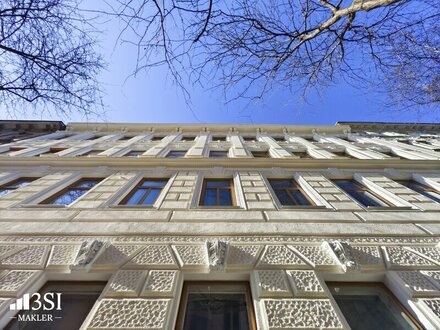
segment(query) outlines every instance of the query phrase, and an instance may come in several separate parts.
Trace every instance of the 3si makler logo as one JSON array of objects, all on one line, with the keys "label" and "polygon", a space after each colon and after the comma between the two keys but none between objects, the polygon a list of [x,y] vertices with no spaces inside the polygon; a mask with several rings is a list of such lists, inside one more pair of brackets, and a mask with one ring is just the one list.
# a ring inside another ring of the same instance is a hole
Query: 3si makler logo
[{"label": "3si makler logo", "polygon": [[[18,321],[37,322],[42,322],[53,321],[53,316],[50,312],[55,310],[60,311],[61,309],[61,293],[53,293],[49,292],[42,295],[40,293],[24,294],[22,298],[17,299],[15,303],[10,304],[10,311],[34,311],[37,313],[22,313],[17,315]],[[54,318],[60,318],[59,316]]]}]

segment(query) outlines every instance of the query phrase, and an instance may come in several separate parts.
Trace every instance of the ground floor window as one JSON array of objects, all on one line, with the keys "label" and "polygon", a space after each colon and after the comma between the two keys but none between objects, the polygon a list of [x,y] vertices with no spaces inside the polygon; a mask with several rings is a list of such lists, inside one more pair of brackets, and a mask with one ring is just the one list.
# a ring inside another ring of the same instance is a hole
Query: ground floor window
[{"label": "ground floor window", "polygon": [[[43,330],[57,330],[61,329],[66,330],[78,330],[89,313],[105,286],[106,282],[57,282],[53,281],[45,284],[39,292],[40,297],[31,296],[19,298],[15,303],[15,307],[22,309],[11,321],[5,329],[10,330]],[[61,293],[60,301],[58,301],[57,294]],[[55,293],[51,295],[44,296],[48,293]]]},{"label": "ground floor window", "polygon": [[255,318],[252,305],[252,301],[248,282],[185,282],[184,285],[177,324],[177,329],[190,330],[256,330]]},{"label": "ground floor window", "polygon": [[424,329],[417,322],[405,309],[389,290],[381,283],[344,283],[332,282],[327,284],[335,300],[352,330],[361,330],[380,329],[395,330],[418,329]]}]

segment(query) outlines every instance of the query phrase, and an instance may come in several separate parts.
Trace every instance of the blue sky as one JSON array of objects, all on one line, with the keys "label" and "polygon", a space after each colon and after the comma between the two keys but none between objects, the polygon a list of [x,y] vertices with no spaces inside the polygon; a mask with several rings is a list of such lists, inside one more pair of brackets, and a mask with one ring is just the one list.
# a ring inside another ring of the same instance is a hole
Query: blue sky
[{"label": "blue sky", "polygon": [[[405,122],[440,122],[440,113],[431,111],[424,115],[416,112],[398,111],[385,108],[383,104],[384,98],[374,90],[356,89],[344,82],[337,83],[317,93],[309,94],[306,101],[300,95],[284,90],[279,90],[269,95],[262,101],[252,103],[242,100],[226,104],[222,91],[206,89],[196,85],[191,91],[191,108],[188,107],[182,94],[174,84],[165,67],[139,73],[136,77],[127,78],[135,69],[135,48],[131,48],[127,45],[115,45],[119,23],[113,21],[109,21],[99,27],[103,30],[100,40],[100,49],[109,65],[107,69],[100,77],[105,94],[104,102],[106,106],[106,116],[86,118],[79,114],[73,114],[66,119],[47,114],[21,115],[13,119],[48,119],[68,121],[148,122],[153,123],[189,123],[193,122],[212,123],[241,123],[320,124],[333,124],[338,121],[382,121]],[[11,119],[2,115],[0,119]]]}]

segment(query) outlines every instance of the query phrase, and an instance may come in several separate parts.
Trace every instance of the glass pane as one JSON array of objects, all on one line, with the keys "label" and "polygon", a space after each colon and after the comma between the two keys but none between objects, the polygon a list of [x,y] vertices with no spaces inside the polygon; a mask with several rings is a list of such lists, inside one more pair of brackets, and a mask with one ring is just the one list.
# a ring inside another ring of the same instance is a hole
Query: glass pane
[{"label": "glass pane", "polygon": [[88,191],[84,190],[81,190],[83,189],[77,190],[73,189],[67,191],[52,201],[51,200],[50,204],[57,205],[68,205],[70,204],[83,195]]},{"label": "glass pane", "polygon": [[164,187],[166,185],[167,181],[168,180],[146,180],[142,182],[141,186],[144,187]]},{"label": "glass pane", "polygon": [[209,155],[209,157],[214,158],[227,158],[228,153],[225,151],[211,151]]},{"label": "glass pane", "polygon": [[246,293],[239,286],[235,285],[229,288],[224,285],[205,285],[201,286],[195,285],[193,291],[189,286],[188,298],[185,312],[185,316],[183,330],[249,330],[250,328]]},{"label": "glass pane", "polygon": [[167,158],[180,158],[185,156],[186,152],[184,151],[172,151],[167,154]]},{"label": "glass pane", "polygon": [[295,199],[299,206],[300,205],[310,205],[310,203],[309,201],[300,191],[291,189],[290,191],[292,195],[293,195]]},{"label": "glass pane", "polygon": [[294,203],[290,196],[288,194],[286,190],[280,189],[276,189],[275,192],[281,204],[284,205],[288,206],[289,205],[294,205]]},{"label": "glass pane", "polygon": [[440,203],[440,193],[438,193],[431,191],[422,191],[424,192],[420,192],[420,193],[429,198],[437,202],[438,203]]},{"label": "glass pane", "polygon": [[203,197],[203,205],[210,206],[216,206],[217,204],[217,190],[213,189],[205,189],[205,193]]},{"label": "glass pane", "polygon": [[13,189],[0,189],[0,196],[3,196],[13,191]]},{"label": "glass pane", "polygon": [[138,205],[143,196],[146,194],[147,190],[145,189],[137,189],[128,199],[125,204],[128,205]]},{"label": "glass pane", "polygon": [[228,187],[231,185],[231,181],[229,180],[207,180],[206,183],[206,187],[210,188],[219,187]]},{"label": "glass pane", "polygon": [[153,205],[159,195],[161,191],[161,189],[155,188],[153,189],[151,189],[149,193],[145,199],[142,204],[145,205]]},{"label": "glass pane", "polygon": [[356,190],[360,188],[354,183],[355,182],[350,181],[336,181],[335,184],[340,188],[344,190]]},{"label": "glass pane", "polygon": [[225,206],[231,206],[233,205],[232,201],[232,197],[231,192],[229,189],[221,189],[223,190],[219,190],[219,193],[220,205]]},{"label": "glass pane", "polygon": [[289,180],[270,180],[270,183],[273,188],[288,188],[293,186],[293,182],[292,182]]},{"label": "glass pane", "polygon": [[341,286],[333,284],[329,286],[334,297],[343,314],[350,326],[354,330],[362,330],[379,329],[396,330],[417,329],[413,322],[408,318],[400,307],[382,287],[378,286],[367,287],[357,286]]},{"label": "glass pane", "polygon": [[92,188],[99,183],[97,182],[99,181],[84,181],[86,180],[82,181],[75,185],[76,187],[87,188],[91,189]]}]

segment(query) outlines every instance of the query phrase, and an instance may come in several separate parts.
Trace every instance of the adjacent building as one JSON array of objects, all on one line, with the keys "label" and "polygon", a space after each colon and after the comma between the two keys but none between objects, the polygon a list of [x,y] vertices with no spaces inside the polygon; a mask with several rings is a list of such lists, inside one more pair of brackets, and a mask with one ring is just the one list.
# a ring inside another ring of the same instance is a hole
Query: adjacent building
[{"label": "adjacent building", "polygon": [[25,124],[18,122],[0,122],[1,137],[18,131],[23,138],[2,139],[0,147],[0,328],[17,329],[26,325],[32,330],[49,326],[53,329],[345,329],[440,329],[440,124],[338,123],[334,126],[83,123],[37,122]]}]

